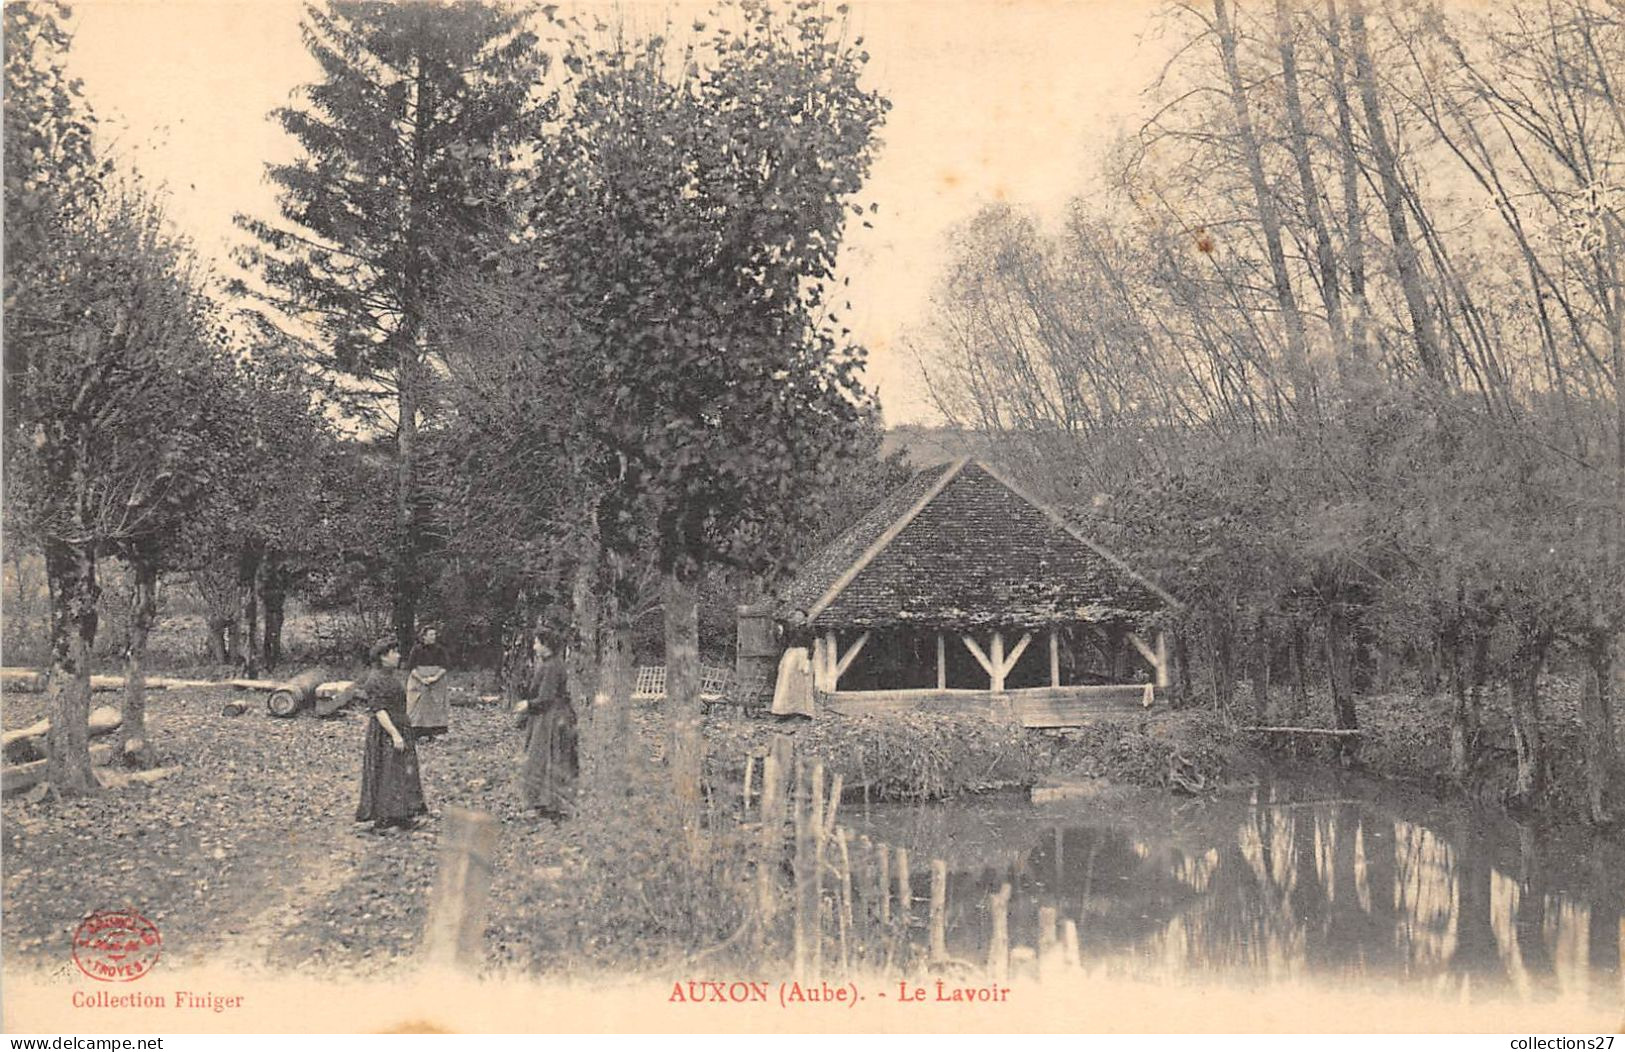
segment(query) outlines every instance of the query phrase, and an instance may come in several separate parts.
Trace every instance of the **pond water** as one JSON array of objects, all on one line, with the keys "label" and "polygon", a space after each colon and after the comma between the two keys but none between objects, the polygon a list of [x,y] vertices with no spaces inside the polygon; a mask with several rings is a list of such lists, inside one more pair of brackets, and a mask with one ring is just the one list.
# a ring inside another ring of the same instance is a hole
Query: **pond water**
[{"label": "pond water", "polygon": [[1333,780],[1280,778],[1215,800],[1194,800],[1157,793],[1111,792],[1090,800],[1038,805],[1007,795],[924,805],[855,806],[846,816],[856,832],[909,851],[917,917],[929,902],[931,858],[948,862],[948,949],[951,957],[982,960],[989,937],[988,895],[1011,884],[1010,944],[1036,946],[1038,907],[1049,906],[1077,925],[1083,963],[1134,978],[1204,978],[1270,983],[1302,980],[1400,982],[1453,997],[1582,998],[1602,1006],[1625,1005],[1620,962],[1625,853],[1619,845],[1577,833],[1549,836],[1499,818],[1347,778]]}]

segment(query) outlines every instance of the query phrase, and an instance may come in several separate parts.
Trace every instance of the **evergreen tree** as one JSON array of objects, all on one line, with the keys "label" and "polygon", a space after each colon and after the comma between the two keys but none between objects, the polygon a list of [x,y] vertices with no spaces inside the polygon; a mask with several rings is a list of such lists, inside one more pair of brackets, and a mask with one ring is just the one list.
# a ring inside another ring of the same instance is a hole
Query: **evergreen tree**
[{"label": "evergreen tree", "polygon": [[265,281],[261,292],[291,334],[314,337],[316,364],[346,381],[336,386],[347,408],[374,426],[393,418],[397,458],[393,581],[395,630],[404,653],[414,636],[420,528],[417,435],[434,366],[425,331],[425,304],[446,268],[476,253],[502,230],[502,205],[516,152],[528,131],[532,94],[543,64],[520,11],[497,3],[334,3],[307,7],[304,41],[325,75],[304,90],[304,102],[273,114],[301,146],[303,155],[291,164],[269,166],[270,177],[280,188],[280,221],[238,220],[259,242],[245,260]]}]

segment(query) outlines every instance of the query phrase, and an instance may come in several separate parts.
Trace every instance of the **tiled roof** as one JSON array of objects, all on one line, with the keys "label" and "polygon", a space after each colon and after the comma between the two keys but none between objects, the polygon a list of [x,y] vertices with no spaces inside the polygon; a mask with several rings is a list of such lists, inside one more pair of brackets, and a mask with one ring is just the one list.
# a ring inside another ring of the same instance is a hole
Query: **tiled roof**
[{"label": "tiled roof", "polygon": [[805,618],[816,627],[912,624],[924,627],[1039,624],[1084,621],[1146,621],[1174,602],[1167,594],[980,462],[960,461],[924,472],[903,486],[805,564],[781,595],[780,617],[790,621]]},{"label": "tiled roof", "polygon": [[781,610],[787,614],[793,610],[808,611],[829,588],[897,520],[916,504],[946,472],[958,466],[954,464],[940,464],[922,471],[894,491],[855,522],[844,532],[811,556],[781,592]]}]

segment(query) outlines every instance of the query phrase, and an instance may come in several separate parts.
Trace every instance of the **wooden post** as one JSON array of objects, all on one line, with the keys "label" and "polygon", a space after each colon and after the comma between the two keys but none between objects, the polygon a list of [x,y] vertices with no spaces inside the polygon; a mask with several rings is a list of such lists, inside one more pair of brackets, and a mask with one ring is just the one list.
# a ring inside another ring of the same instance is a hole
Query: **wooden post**
[{"label": "wooden post", "polygon": [[1052,687],[1060,687],[1060,680],[1059,649],[1058,632],[1056,628],[1052,627],[1049,632],[1049,651],[1050,683]]},{"label": "wooden post", "polygon": [[849,941],[853,926],[853,914],[852,899],[853,889],[848,829],[841,827],[836,830],[836,841],[839,849],[841,883],[840,888],[839,938],[842,970],[847,973],[852,965]]},{"label": "wooden post", "polygon": [[937,675],[937,690],[945,690],[947,685],[946,678],[946,647],[944,634],[938,631],[936,639]]},{"label": "wooden post", "polygon": [[824,821],[825,808],[824,769],[822,762],[814,762],[811,772],[808,834],[812,840],[812,866],[810,894],[814,921],[809,957],[810,972],[805,973],[815,980],[821,978],[823,933],[823,903],[822,886],[825,857],[826,831]]},{"label": "wooden post", "polygon": [[825,641],[825,666],[824,675],[825,685],[823,689],[827,692],[833,692],[837,690],[837,668],[839,656],[837,633],[832,629],[826,632]]},{"label": "wooden post", "polygon": [[1068,918],[1063,922],[1062,933],[1062,954],[1063,964],[1069,968],[1075,969],[1081,967],[1081,953],[1077,926],[1075,920]]},{"label": "wooden post", "polygon": [[815,637],[811,650],[810,660],[814,689],[820,692],[827,692],[829,688],[826,679],[827,662],[825,657],[826,651],[826,645],[823,637]]},{"label": "wooden post", "polygon": [[777,913],[777,877],[782,861],[783,812],[782,807],[785,772],[793,755],[793,738],[777,734],[769,751],[764,757],[760,806],[761,827],[756,872],[758,899],[758,921],[753,943],[759,956]]},{"label": "wooden post", "polygon": [[1168,688],[1171,684],[1171,679],[1169,673],[1169,664],[1167,636],[1165,631],[1159,630],[1156,638],[1155,647],[1157,658],[1155,684],[1158,688]]},{"label": "wooden post", "polygon": [[807,890],[810,884],[810,862],[808,846],[806,785],[802,762],[797,760],[795,773],[793,812],[795,841],[794,862],[793,956],[794,975],[807,975],[808,951],[807,915],[808,911]]},{"label": "wooden post", "polygon": [[752,793],[752,782],[756,759],[755,756],[747,756],[747,764],[744,774],[742,801],[743,814],[748,815]]},{"label": "wooden post", "polygon": [[1006,672],[1004,656],[1004,644],[1002,632],[995,630],[992,637],[990,659],[990,689],[995,693],[1002,693],[1005,688],[1005,678]]},{"label": "wooden post", "polygon": [[830,839],[835,835],[837,818],[841,796],[844,790],[844,775],[838,773],[833,777],[827,799],[823,827],[825,840]]},{"label": "wooden post", "polygon": [[947,864],[943,859],[932,860],[932,878],[930,908],[930,959],[934,962],[940,962],[947,959],[946,936],[945,932],[946,922]]},{"label": "wooden post", "polygon": [[988,903],[992,926],[989,948],[988,966],[995,982],[1003,982],[1009,978],[1010,958],[1008,912],[1012,889],[1010,884],[1004,883],[999,892],[989,894]]},{"label": "wooden post", "polygon": [[483,958],[483,942],[498,825],[490,814],[449,806],[444,809],[446,823],[424,937],[424,955],[430,963],[473,970]]}]

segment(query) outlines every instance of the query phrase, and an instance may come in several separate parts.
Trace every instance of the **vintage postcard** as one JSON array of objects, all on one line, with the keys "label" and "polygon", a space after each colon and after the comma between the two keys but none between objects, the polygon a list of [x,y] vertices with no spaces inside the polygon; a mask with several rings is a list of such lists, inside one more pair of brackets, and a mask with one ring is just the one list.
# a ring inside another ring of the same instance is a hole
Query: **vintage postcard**
[{"label": "vintage postcard", "polygon": [[1547,1033],[1603,1050],[1625,1023],[1625,9],[1618,0],[747,0],[535,3],[528,0],[11,0],[4,7],[3,907],[1,1025],[13,1035],[686,1032]]}]

